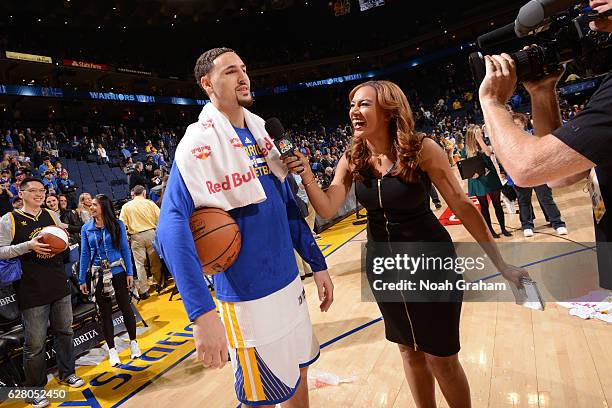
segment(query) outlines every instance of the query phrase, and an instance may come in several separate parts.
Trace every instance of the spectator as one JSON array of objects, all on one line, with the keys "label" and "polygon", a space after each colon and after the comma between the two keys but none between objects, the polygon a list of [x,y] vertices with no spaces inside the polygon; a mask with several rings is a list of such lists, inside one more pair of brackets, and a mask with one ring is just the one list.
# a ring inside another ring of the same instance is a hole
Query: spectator
[{"label": "spectator", "polygon": [[69,178],[69,174],[67,170],[63,170],[60,174],[60,179],[58,182],[59,191],[63,194],[66,195],[69,200],[68,204],[70,208],[75,208],[77,205],[76,200],[77,202],[76,195],[76,184]]},{"label": "spectator", "polygon": [[133,253],[138,277],[138,282],[137,287],[141,298],[145,299],[149,297],[149,286],[145,264],[148,257],[148,259],[154,282],[159,288],[162,283],[161,268],[161,262],[158,255],[151,244],[155,237],[157,225],[159,219],[160,209],[153,201],[146,199],[146,191],[143,185],[137,185],[132,189],[133,199],[122,206],[120,218],[123,222],[130,237],[131,248]]},{"label": "spectator", "polygon": [[45,207],[59,216],[59,202],[57,196],[54,194],[47,194],[45,201]]},{"label": "spectator", "polygon": [[30,162],[30,158],[27,156],[26,155],[24,151],[19,152],[19,156],[17,158],[18,161],[22,166],[29,162]]},{"label": "spectator", "polygon": [[42,181],[49,194],[53,193],[54,194],[59,191],[58,187],[57,182],[51,170],[44,172],[45,176],[45,177]]},{"label": "spectator", "polygon": [[125,145],[123,147],[122,145],[121,151],[120,151],[124,159],[128,159],[131,158],[131,152],[127,149]]},{"label": "spectator", "polygon": [[19,192],[21,183],[26,177],[25,173],[22,171],[17,171],[15,174],[15,182],[10,186],[10,190],[14,197],[18,197]]},{"label": "spectator", "polygon": [[162,181],[162,172],[160,169],[156,169],[153,173],[153,177],[151,180],[151,187],[153,188],[161,185]]},{"label": "spectator", "polygon": [[[136,338],[136,322],[131,306],[129,290],[133,287],[133,278],[132,261],[124,224],[116,218],[112,202],[107,196],[100,194],[92,201],[91,210],[92,219],[81,228],[81,251],[79,280],[81,292],[85,294],[89,293],[86,275],[91,265],[91,297],[98,307],[102,323],[104,336],[109,349],[109,362],[111,366],[116,366],[121,364],[114,342],[114,328],[112,316],[113,295],[122,313],[125,326],[128,332],[130,340],[130,353],[132,359],[140,357],[141,353]],[[110,279],[111,285],[106,284]]]},{"label": "spectator", "polygon": [[97,150],[96,151],[98,158],[98,162],[101,164],[106,164],[109,162],[109,158],[108,157],[105,148],[101,145],[103,144],[98,144]]},{"label": "spectator", "polygon": [[154,171],[160,167],[154,162],[154,160],[153,155],[148,155],[144,164],[144,169],[147,180],[151,180],[154,176]]},{"label": "spectator", "polygon": [[[0,220],[0,259],[19,257],[22,269],[22,278],[14,283],[18,306],[21,312],[24,330],[23,360],[25,379],[23,386],[42,388],[47,384],[47,366],[45,350],[48,325],[55,337],[55,352],[58,365],[60,382],[71,387],[81,387],[85,382],[75,374],[75,368],[72,324],[73,318],[70,292],[65,273],[61,254],[50,256],[48,245],[40,242],[40,236],[35,236],[37,231],[46,226],[60,224],[59,216],[41,207],[46,195],[44,187],[40,179],[26,178],[22,183],[20,195],[24,202],[23,208],[4,215]],[[49,404],[45,397],[28,400],[35,407],[43,407]]]},{"label": "spectator", "polygon": [[92,204],[92,196],[88,193],[82,193],[79,198],[79,204],[77,208],[77,212],[80,217],[83,224],[88,223],[91,218],[91,213],[90,208]]},{"label": "spectator", "polygon": [[149,179],[146,176],[144,170],[144,166],[142,162],[137,162],[135,165],[134,170],[129,177],[129,187],[131,191],[136,185],[141,185],[147,187],[150,185]]},{"label": "spectator", "polygon": [[7,173],[3,171],[0,180],[0,217],[7,213],[12,211],[13,209],[11,202],[14,196],[10,189],[10,180]]},{"label": "spectator", "polygon": [[331,183],[332,179],[333,181],[334,169],[331,167],[326,167],[322,176],[321,181],[321,188],[324,189],[328,188]]},{"label": "spectator", "polygon": [[22,209],[23,207],[23,201],[21,197],[17,196],[18,197],[15,197],[12,203],[13,210]]},{"label": "spectator", "polygon": [[146,143],[145,147],[145,151],[147,154],[151,153],[151,152],[154,148],[152,144],[151,140],[147,140]]},{"label": "spectator", "polygon": [[480,127],[476,125],[472,125],[467,131],[466,142],[466,153],[467,157],[480,157],[484,163],[485,169],[483,174],[475,173],[472,179],[468,179],[468,195],[477,197],[480,207],[481,213],[491,233],[494,238],[501,238],[493,228],[489,208],[488,198],[490,196],[501,231],[504,236],[513,236],[510,232],[505,229],[505,218],[501,202],[501,193],[502,185],[494,165],[490,157],[493,153],[492,149],[483,142],[482,135],[482,131]]},{"label": "spectator", "polygon": [[38,169],[41,176],[47,175],[45,174],[50,171],[52,175],[55,171],[50,159],[47,157],[43,159],[43,163],[40,165]]},{"label": "spectator", "polygon": [[121,167],[122,167],[123,172],[129,175],[134,171],[135,167],[135,163],[134,163],[132,158],[131,157],[122,161]]},{"label": "spectator", "polygon": [[[522,187],[515,184],[514,188],[518,194],[519,214],[524,237],[533,237],[534,221],[535,216],[532,204],[532,192],[535,190],[538,200],[543,212],[548,219],[558,235],[567,235],[568,233],[565,222],[561,219],[561,214],[554,200],[551,188],[544,184],[533,187]],[[512,118],[516,126],[523,130],[527,130],[527,117],[519,113],[514,113]]]},{"label": "spectator", "polygon": [[61,222],[65,224],[67,229],[70,236],[70,243],[75,244],[80,243],[80,236],[81,228],[83,224],[78,214],[75,210],[69,209],[68,205],[69,201],[68,197],[64,194],[58,195],[59,206],[59,210],[60,218]]}]

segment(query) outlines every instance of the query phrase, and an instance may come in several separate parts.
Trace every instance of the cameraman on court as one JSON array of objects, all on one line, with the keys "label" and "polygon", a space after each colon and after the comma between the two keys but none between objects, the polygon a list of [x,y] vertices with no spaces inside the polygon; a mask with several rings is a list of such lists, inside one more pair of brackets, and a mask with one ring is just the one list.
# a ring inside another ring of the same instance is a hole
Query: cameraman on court
[{"label": "cameraman on court", "polygon": [[[510,113],[506,109],[505,104],[514,92],[517,80],[515,63],[508,54],[485,56],[486,75],[479,89],[480,102],[489,136],[498,158],[517,185],[532,186],[547,184],[551,187],[567,186],[589,178],[589,187],[594,207],[594,221],[599,273],[599,283],[602,288],[612,289],[612,71],[607,74],[583,111],[562,126],[559,106],[555,90],[557,82],[563,74],[563,70],[537,81],[523,83],[531,97],[535,137],[520,129],[514,124]],[[589,22],[592,31],[612,32],[612,16],[605,19]],[[612,0],[590,0],[591,8],[601,14],[612,9]]]}]

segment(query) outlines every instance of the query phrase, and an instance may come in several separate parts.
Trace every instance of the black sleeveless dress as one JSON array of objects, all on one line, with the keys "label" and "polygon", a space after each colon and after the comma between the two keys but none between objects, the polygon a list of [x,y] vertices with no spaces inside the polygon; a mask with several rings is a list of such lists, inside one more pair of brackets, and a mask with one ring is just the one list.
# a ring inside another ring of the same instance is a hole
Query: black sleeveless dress
[{"label": "black sleeveless dress", "polygon": [[[368,225],[368,239],[366,259],[368,281],[372,287],[373,281],[385,275],[376,275],[369,270],[375,257],[394,257],[399,254],[419,258],[457,258],[451,238],[429,207],[431,182],[426,173],[419,171],[420,180],[413,183],[406,183],[389,172],[380,179],[368,171],[364,176],[364,180],[356,182],[356,195],[359,202],[367,209]],[[405,291],[392,293],[372,291],[384,318],[386,337],[389,341],[408,346],[416,350],[442,357],[454,355],[460,350],[459,323],[461,311],[462,291],[453,290],[444,292],[426,291],[424,296],[415,295],[415,291]],[[416,286],[425,279],[437,282],[460,279],[458,275],[445,269],[437,271],[434,266],[426,271],[420,269],[411,273],[403,269],[385,273],[388,280],[396,282],[403,280],[413,282]]]}]

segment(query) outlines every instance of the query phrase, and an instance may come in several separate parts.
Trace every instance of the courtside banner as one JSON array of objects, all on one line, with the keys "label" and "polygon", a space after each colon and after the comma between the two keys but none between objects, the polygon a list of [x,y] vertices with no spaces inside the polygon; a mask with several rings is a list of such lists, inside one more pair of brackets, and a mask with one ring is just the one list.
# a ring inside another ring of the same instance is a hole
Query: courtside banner
[{"label": "courtside banner", "polygon": [[100,64],[88,62],[74,60],[68,59],[64,59],[63,61],[63,65],[66,66],[81,68],[97,70],[105,71],[109,71],[110,70],[110,66],[105,64]]},{"label": "courtside banner", "polygon": [[6,58],[34,62],[44,63],[51,64],[52,62],[52,58],[47,56],[15,52],[11,51],[6,51]]}]

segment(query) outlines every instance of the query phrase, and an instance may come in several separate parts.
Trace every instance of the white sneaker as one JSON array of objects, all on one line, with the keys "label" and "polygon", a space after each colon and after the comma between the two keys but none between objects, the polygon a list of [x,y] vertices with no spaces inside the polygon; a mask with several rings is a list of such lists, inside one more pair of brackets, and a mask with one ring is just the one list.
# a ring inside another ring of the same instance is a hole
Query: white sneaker
[{"label": "white sneaker", "polygon": [[556,229],[557,234],[560,235],[567,235],[568,233],[568,231],[566,227],[560,227]]},{"label": "white sneaker", "polygon": [[131,357],[132,359],[139,358],[141,355],[142,354],[139,348],[138,344],[136,340],[132,340],[130,346],[130,351]]},{"label": "white sneaker", "polygon": [[46,407],[50,404],[48,399],[44,397],[40,398],[36,398],[29,401],[31,405],[32,408],[42,408]]},{"label": "white sneaker", "polygon": [[531,229],[524,229],[523,231],[524,237],[532,237],[534,234],[533,230]]},{"label": "white sneaker", "polygon": [[120,365],[121,363],[117,352],[115,348],[110,348],[109,351],[109,362],[110,366],[114,367]]}]

